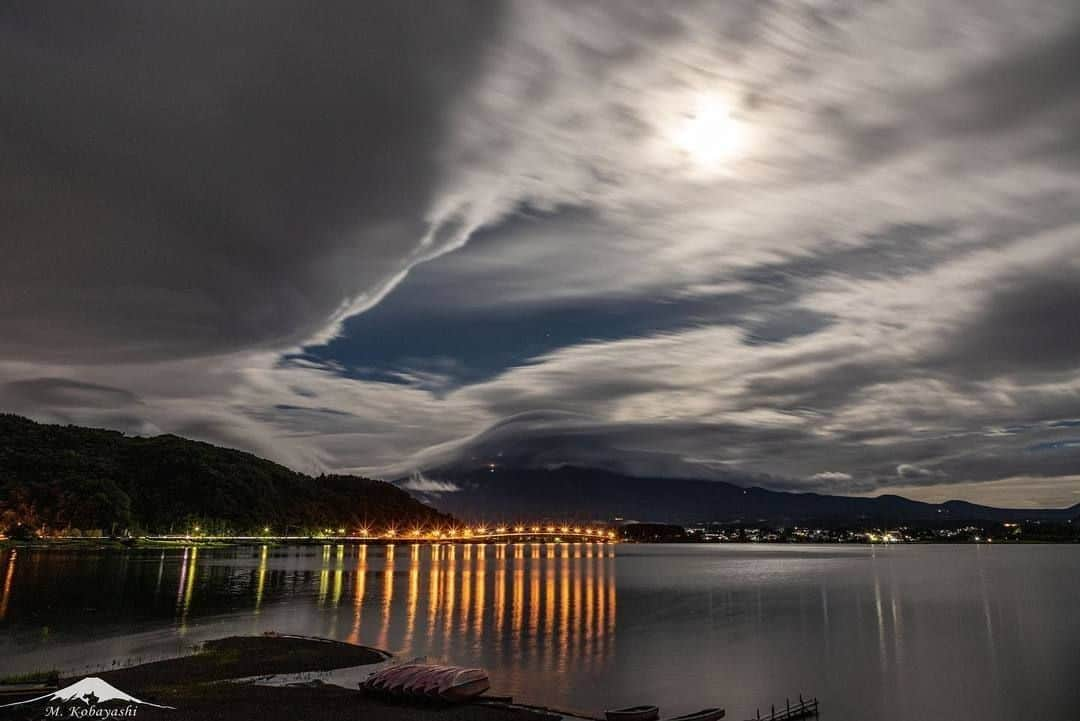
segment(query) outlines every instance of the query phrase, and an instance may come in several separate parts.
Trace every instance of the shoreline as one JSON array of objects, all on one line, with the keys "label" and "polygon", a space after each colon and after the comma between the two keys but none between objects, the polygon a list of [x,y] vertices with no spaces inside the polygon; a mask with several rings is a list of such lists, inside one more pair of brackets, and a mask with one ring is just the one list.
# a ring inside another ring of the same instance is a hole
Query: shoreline
[{"label": "shoreline", "polygon": [[[87,551],[138,550],[166,550],[170,549],[262,547],[279,548],[300,546],[351,545],[388,546],[393,545],[509,545],[515,544],[570,545],[584,543],[577,541],[516,541],[512,542],[451,540],[376,539],[364,540],[324,538],[309,538],[284,541],[278,540],[261,541],[254,539],[220,540],[137,540],[130,542],[113,539],[91,538],[57,538],[26,540],[0,539],[0,550],[64,550]],[[1080,544],[1080,540],[1012,539],[1008,540],[906,541],[901,542],[809,541],[739,541],[715,542],[675,541],[630,541],[604,542],[604,545],[682,545],[699,547],[722,546],[763,546],[796,547],[821,546],[874,547],[911,546],[1039,546]]]},{"label": "shoreline", "polygon": [[[184,718],[199,721],[293,721],[311,717],[315,708],[321,721],[351,721],[368,718],[390,721],[551,721],[593,718],[557,712],[541,706],[516,705],[498,696],[455,705],[374,697],[360,690],[311,679],[283,685],[262,685],[258,681],[276,676],[328,673],[338,670],[361,670],[369,665],[372,669],[392,658],[392,654],[383,650],[325,638],[267,633],[261,636],[235,636],[207,641],[193,654],[98,673],[96,677],[142,700],[175,708],[174,712],[139,707],[138,712],[166,720],[171,713],[181,712]],[[0,718],[22,718],[28,708],[0,709]],[[80,680],[81,676],[60,677],[60,689]],[[36,690],[28,698],[42,694]],[[23,669],[24,675],[35,669]]]}]

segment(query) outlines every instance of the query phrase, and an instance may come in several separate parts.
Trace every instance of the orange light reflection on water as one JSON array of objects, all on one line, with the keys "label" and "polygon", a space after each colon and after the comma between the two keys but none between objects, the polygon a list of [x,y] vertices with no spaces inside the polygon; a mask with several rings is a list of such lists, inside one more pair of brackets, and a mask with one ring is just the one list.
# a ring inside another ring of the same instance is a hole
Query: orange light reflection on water
[{"label": "orange light reflection on water", "polygon": [[[426,656],[437,662],[481,656],[497,661],[514,661],[505,668],[535,668],[564,673],[590,669],[612,654],[616,622],[616,595],[613,547],[599,542],[550,543],[530,541],[496,544],[411,541],[381,546],[329,544],[309,550],[275,551],[266,545],[256,546],[253,563],[243,571],[253,611],[270,623],[279,623],[283,603],[295,604],[306,596],[308,606],[288,610],[309,617],[298,620],[310,633],[378,647],[402,655]],[[180,633],[186,633],[188,619],[200,593],[223,580],[210,569],[215,558],[188,547],[180,560],[176,591],[176,616]],[[0,569],[0,619],[8,611],[15,565],[13,552]]]},{"label": "orange light reflection on water", "polygon": [[10,597],[17,555],[17,551],[13,549],[10,553],[9,557],[2,590],[0,593],[0,620],[3,620],[6,615]]}]

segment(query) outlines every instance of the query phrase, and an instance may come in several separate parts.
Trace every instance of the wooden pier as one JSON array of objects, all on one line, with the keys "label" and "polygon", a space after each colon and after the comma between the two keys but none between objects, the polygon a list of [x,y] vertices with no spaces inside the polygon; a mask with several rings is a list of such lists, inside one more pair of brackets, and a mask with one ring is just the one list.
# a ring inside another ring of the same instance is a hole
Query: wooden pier
[{"label": "wooden pier", "polygon": [[797,703],[793,704],[786,698],[784,708],[778,709],[772,705],[768,715],[762,717],[760,709],[756,713],[755,718],[748,721],[794,721],[818,716],[818,698],[805,699],[800,695]]}]

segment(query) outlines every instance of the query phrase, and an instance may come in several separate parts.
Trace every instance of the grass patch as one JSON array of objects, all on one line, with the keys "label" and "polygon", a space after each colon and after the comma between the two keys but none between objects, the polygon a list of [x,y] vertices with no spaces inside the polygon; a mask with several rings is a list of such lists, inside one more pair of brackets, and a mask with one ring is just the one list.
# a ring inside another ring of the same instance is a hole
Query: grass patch
[{"label": "grass patch", "polygon": [[37,671],[0,677],[0,684],[27,684],[36,683],[59,684],[60,674],[58,670]]},{"label": "grass patch", "polygon": [[138,688],[191,685],[258,675],[325,670],[376,663],[386,658],[383,654],[370,648],[337,642],[274,636],[234,637],[208,641],[199,646],[192,655],[120,669],[102,674],[103,678],[119,687],[127,689],[126,684]]}]

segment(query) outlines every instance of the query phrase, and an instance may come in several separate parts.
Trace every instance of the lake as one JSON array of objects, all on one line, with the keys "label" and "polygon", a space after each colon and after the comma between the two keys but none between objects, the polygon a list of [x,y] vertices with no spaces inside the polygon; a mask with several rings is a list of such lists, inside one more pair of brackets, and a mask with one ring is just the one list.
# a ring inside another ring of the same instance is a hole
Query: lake
[{"label": "lake", "polygon": [[590,710],[648,702],[660,705],[666,715],[722,704],[736,720],[801,693],[820,697],[825,719],[1076,718],[1080,712],[1080,546],[1025,545],[877,546],[512,544],[504,545],[344,545],[108,551],[0,550],[0,674],[54,667],[78,674],[183,653],[203,639],[267,631],[322,636],[384,648],[406,658],[421,656],[489,669],[495,690],[520,700]]}]

